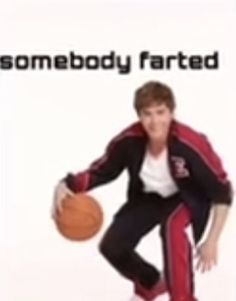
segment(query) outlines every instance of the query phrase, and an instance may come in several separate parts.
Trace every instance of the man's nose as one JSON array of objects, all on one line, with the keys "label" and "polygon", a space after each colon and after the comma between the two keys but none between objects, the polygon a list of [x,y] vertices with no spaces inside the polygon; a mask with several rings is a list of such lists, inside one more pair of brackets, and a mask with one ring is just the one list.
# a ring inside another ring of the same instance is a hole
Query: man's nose
[{"label": "man's nose", "polygon": [[152,116],[150,120],[150,123],[154,125],[160,124],[159,123],[158,117],[157,119],[155,116]]}]

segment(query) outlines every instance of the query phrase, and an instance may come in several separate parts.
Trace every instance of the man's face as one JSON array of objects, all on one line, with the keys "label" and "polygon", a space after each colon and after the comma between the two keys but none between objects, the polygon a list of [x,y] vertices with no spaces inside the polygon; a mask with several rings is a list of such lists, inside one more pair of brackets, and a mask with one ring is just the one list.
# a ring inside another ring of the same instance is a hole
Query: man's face
[{"label": "man's face", "polygon": [[173,117],[173,112],[171,112],[169,108],[164,104],[158,104],[154,103],[149,106],[142,109],[141,110],[139,114],[139,117],[142,124],[150,139],[153,140],[165,140],[167,137],[171,121],[172,121]]}]

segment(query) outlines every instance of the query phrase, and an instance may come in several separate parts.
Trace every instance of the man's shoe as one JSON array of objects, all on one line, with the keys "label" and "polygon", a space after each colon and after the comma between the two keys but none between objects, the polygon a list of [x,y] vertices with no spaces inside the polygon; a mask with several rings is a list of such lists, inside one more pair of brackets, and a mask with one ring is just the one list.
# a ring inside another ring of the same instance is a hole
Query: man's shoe
[{"label": "man's shoe", "polygon": [[148,289],[142,286],[139,282],[135,282],[135,293],[146,301],[151,301],[158,297],[159,296],[167,292],[167,287],[166,283],[164,279],[160,279],[151,289]]}]

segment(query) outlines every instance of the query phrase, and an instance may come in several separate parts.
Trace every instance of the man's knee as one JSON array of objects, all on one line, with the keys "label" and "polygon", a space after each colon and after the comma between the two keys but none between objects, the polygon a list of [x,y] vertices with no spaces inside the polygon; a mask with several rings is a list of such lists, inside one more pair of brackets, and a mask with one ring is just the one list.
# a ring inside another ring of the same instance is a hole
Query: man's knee
[{"label": "man's knee", "polygon": [[119,247],[119,246],[114,239],[110,239],[106,237],[104,237],[99,244],[99,250],[102,255],[107,258],[115,259],[120,256],[121,251]]},{"label": "man's knee", "polygon": [[109,240],[102,239],[99,244],[98,247],[99,250],[101,254],[105,257],[109,257],[111,254],[112,252],[113,254],[113,244],[108,241]]},{"label": "man's knee", "polygon": [[127,247],[122,244],[123,243],[118,241],[111,239],[113,240],[111,240],[104,238],[99,244],[99,250],[100,252],[106,259],[114,264],[122,265],[125,264],[129,255],[129,251]]}]

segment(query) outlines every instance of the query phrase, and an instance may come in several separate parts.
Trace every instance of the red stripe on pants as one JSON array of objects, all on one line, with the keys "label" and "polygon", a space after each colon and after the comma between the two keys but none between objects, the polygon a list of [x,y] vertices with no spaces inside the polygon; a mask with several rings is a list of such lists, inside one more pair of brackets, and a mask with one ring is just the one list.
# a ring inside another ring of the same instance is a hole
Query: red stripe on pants
[{"label": "red stripe on pants", "polygon": [[164,235],[163,239],[165,240],[165,250],[164,254],[165,258],[165,264],[167,264],[167,267],[165,267],[167,274],[167,279],[171,301],[195,301],[193,289],[193,282],[192,259],[192,248],[187,235],[185,231],[186,227],[190,224],[191,220],[191,216],[188,208],[182,203],[178,206],[168,218],[164,226],[165,230],[163,234]]}]

